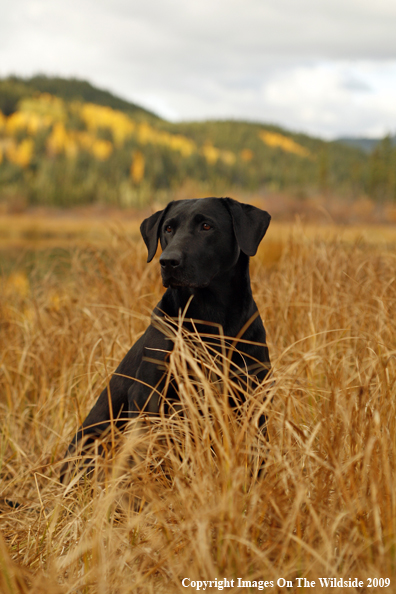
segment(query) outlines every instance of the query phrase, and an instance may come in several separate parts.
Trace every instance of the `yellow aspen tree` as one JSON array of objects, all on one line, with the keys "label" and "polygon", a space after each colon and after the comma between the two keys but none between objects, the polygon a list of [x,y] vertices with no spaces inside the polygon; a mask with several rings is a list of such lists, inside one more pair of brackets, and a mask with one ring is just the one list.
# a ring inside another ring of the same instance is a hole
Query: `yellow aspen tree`
[{"label": "yellow aspen tree", "polygon": [[135,150],[132,154],[132,163],[130,169],[130,175],[132,179],[135,184],[140,184],[144,176],[145,166],[145,160],[144,156],[141,151]]}]

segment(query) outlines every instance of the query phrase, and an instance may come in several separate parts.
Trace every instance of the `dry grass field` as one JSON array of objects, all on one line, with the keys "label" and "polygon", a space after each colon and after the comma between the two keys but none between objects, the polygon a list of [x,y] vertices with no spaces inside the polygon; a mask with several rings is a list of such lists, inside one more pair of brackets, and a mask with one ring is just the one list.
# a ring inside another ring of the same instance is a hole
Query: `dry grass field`
[{"label": "dry grass field", "polygon": [[[47,248],[27,234],[23,250],[17,240],[0,245],[3,271],[0,284],[0,352],[1,476],[0,592],[5,594],[84,593],[110,594],[196,592],[192,582],[218,580],[205,590],[215,592],[222,579],[233,585],[224,592],[287,592],[396,591],[396,232],[376,230],[338,232],[338,228],[314,229],[272,225],[251,265],[253,291],[266,327],[274,375],[256,393],[250,394],[239,418],[228,408],[224,396],[231,388],[226,368],[220,364],[221,385],[209,382],[210,370],[216,363],[208,352],[193,352],[179,332],[170,364],[178,382],[185,414],[140,428],[132,426],[127,439],[109,438],[105,458],[98,460],[94,476],[63,487],[58,480],[60,464],[68,442],[121,358],[146,327],[151,309],[162,293],[157,261],[147,265],[144,243],[115,224],[101,245],[87,237],[55,249],[56,237]],[[358,579],[360,587],[322,587],[318,578]],[[268,416],[268,441],[258,435],[254,424],[263,409]],[[187,363],[196,370],[194,379],[187,374]],[[300,578],[316,582],[309,589]]]}]

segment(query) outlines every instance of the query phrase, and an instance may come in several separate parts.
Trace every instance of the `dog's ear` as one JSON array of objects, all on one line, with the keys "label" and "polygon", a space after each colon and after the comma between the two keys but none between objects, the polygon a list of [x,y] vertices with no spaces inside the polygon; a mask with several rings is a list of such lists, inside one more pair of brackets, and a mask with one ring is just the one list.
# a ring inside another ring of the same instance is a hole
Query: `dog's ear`
[{"label": "dog's ear", "polygon": [[266,232],[270,223],[271,217],[267,212],[251,205],[242,203],[230,198],[222,198],[232,218],[234,231],[238,244],[242,252],[249,256],[253,256],[256,254],[258,247]]},{"label": "dog's ear", "polygon": [[159,211],[155,213],[143,221],[140,227],[141,234],[146,245],[148,250],[148,257],[147,262],[150,262],[154,257],[156,253],[157,249],[160,230],[160,227],[166,213],[172,203],[171,201],[164,210]]}]

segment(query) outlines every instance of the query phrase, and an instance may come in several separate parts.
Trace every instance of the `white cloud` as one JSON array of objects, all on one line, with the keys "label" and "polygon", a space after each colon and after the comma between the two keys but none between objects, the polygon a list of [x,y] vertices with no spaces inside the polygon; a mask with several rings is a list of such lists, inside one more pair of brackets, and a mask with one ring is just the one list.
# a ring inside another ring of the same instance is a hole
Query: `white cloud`
[{"label": "white cloud", "polygon": [[140,101],[172,119],[199,119],[211,117],[233,117],[268,121],[330,137],[345,133],[364,134],[395,129],[396,17],[396,4],[394,0],[301,0],[204,0],[195,3],[182,0],[58,0],[16,0],[3,4],[0,25],[0,75],[12,73],[28,75],[40,72],[86,78],[131,100]]},{"label": "white cloud", "polygon": [[298,122],[300,128],[314,133],[319,129],[324,136],[331,137],[344,134],[381,135],[396,129],[396,61],[389,62],[380,69],[381,74],[372,62],[363,62],[353,63],[343,61],[297,67],[289,71],[278,73],[263,89],[263,100],[278,113],[282,111],[287,115],[287,124],[293,126]]}]

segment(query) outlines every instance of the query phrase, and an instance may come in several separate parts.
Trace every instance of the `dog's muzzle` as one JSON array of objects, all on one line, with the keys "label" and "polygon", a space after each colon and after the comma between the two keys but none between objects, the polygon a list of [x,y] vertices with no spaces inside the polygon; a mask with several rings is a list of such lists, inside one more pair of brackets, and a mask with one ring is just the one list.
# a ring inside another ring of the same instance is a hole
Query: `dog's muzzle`
[{"label": "dog's muzzle", "polygon": [[174,286],[184,286],[185,283],[182,280],[182,262],[183,258],[181,252],[177,250],[165,250],[160,257],[161,273],[163,283],[165,287]]}]

